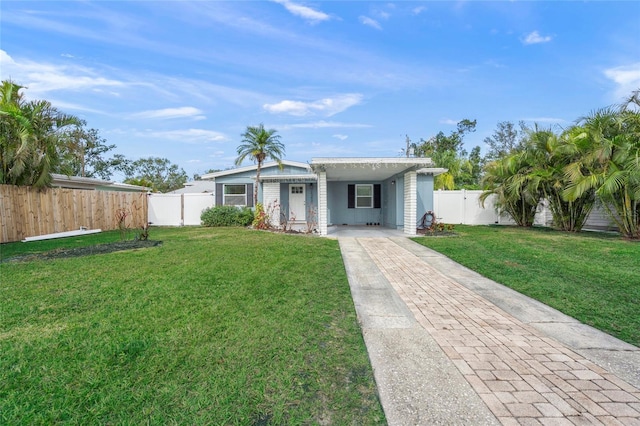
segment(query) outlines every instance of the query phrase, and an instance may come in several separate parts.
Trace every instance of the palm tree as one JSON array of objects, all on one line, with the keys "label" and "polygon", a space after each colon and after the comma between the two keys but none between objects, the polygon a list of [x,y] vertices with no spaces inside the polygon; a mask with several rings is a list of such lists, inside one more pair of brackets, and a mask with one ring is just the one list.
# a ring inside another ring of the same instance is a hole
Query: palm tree
[{"label": "palm tree", "polygon": [[543,195],[541,188],[531,185],[531,174],[533,167],[530,153],[526,151],[516,152],[488,163],[485,167],[485,174],[482,180],[482,186],[484,191],[479,198],[483,206],[487,198],[492,195],[496,196],[495,206],[507,212],[519,226],[532,227],[536,212]]},{"label": "palm tree", "polygon": [[530,187],[532,192],[541,191],[551,210],[554,225],[563,231],[579,232],[582,228],[595,203],[595,191],[587,191],[574,200],[567,200],[561,195],[568,184],[564,171],[566,165],[577,159],[573,148],[570,131],[566,132],[559,138],[551,129],[539,129],[537,124],[533,129],[529,130],[525,150],[530,158],[530,162],[533,166],[528,177]]},{"label": "palm tree", "polygon": [[572,201],[589,191],[595,192],[623,235],[631,239],[640,239],[640,113],[630,107],[632,103],[638,106],[638,96],[634,93],[627,104],[618,109],[609,107],[599,110],[580,120],[580,126],[575,129],[576,150],[581,155],[564,169],[569,183],[563,194],[566,199]]},{"label": "palm tree", "polygon": [[248,157],[257,163],[256,178],[256,184],[254,190],[254,205],[257,205],[258,191],[258,186],[260,179],[261,168],[265,159],[269,158],[276,161],[281,168],[282,166],[282,158],[284,155],[285,147],[280,141],[280,136],[276,134],[276,129],[265,130],[263,123],[257,126],[247,126],[246,130],[242,135],[242,143],[238,146],[237,151],[238,156],[235,163],[238,166]]},{"label": "palm tree", "polygon": [[9,81],[3,81],[0,87],[0,150],[1,158],[0,183],[19,185],[31,185],[37,187],[47,186],[51,181],[51,173],[59,161],[61,133],[65,127],[81,123],[76,117],[62,113],[52,106],[50,102],[44,100],[25,102],[22,95],[19,91],[23,87]]}]

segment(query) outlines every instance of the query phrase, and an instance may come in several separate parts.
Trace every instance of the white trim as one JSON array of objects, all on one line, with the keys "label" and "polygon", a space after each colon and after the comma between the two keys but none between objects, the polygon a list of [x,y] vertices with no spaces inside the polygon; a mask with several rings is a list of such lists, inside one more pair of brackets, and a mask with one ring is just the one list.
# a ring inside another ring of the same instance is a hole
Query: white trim
[{"label": "white trim", "polygon": [[371,164],[376,165],[405,165],[409,166],[413,165],[418,166],[429,166],[433,165],[431,158],[427,158],[419,157],[421,158],[411,157],[406,158],[400,157],[396,158],[382,157],[375,158],[357,157],[340,157],[336,158],[312,158],[310,165],[312,166],[325,165],[347,165],[351,164],[356,165],[367,165]]},{"label": "white trim", "polygon": [[[355,208],[360,208],[364,209],[365,208],[370,209],[374,208],[374,185],[372,184],[355,184]],[[358,193],[358,187],[365,187],[365,186],[370,188],[371,195],[367,196],[359,196]],[[370,205],[368,206],[359,206],[358,203],[358,198],[370,198]]]},{"label": "white trim", "polygon": [[[205,180],[215,179],[215,178],[249,171],[253,170],[257,170],[257,165],[250,165],[252,166],[247,166],[235,168],[227,170],[216,172],[203,175],[200,179]],[[280,162],[283,166],[287,166],[303,168],[310,170],[309,164],[304,163],[284,160]],[[276,166],[277,168],[278,163],[274,161],[262,164],[261,170],[272,167]]]},{"label": "white trim", "polygon": [[[247,184],[241,183],[224,183],[222,189],[222,206],[230,206],[247,207]],[[227,195],[239,197],[239,196],[244,195],[244,204],[227,204],[226,199]],[[244,187],[244,194],[226,194],[225,189],[230,186]]]},{"label": "white trim", "polygon": [[[284,174],[280,175],[261,175],[261,182],[286,182],[290,181],[294,183],[314,182],[317,181],[317,175],[309,173],[311,174],[304,174],[288,175]],[[253,176],[252,178],[254,179],[257,177]]]},{"label": "white trim", "polygon": [[424,174],[436,176],[447,172],[449,170],[446,168],[422,168],[415,171],[419,174]]}]

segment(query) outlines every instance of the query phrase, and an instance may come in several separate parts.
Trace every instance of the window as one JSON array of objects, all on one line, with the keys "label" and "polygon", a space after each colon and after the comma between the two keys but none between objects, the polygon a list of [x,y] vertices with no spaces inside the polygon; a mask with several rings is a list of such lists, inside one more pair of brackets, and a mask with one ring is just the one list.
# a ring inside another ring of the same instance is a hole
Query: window
[{"label": "window", "polygon": [[242,206],[246,206],[247,202],[246,185],[224,185],[224,192],[223,205]]},{"label": "window", "polygon": [[381,208],[381,184],[349,184],[347,187],[347,196],[348,194],[347,206],[349,209],[356,208],[374,208],[376,209]]},{"label": "window", "polygon": [[373,208],[373,185],[369,184],[356,184],[356,208]]}]

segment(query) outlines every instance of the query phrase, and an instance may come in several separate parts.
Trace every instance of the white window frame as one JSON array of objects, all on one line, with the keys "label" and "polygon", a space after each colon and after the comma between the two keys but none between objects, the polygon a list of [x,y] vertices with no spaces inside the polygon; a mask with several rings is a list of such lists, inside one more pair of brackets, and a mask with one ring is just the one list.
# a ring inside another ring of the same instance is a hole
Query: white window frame
[{"label": "white window frame", "polygon": [[[247,205],[247,185],[245,184],[223,184],[223,193],[222,197],[223,205],[228,206],[246,207]],[[244,187],[244,194],[227,194],[226,192],[226,188],[233,186],[240,186]],[[237,197],[241,196],[242,195],[244,196],[244,200],[242,204],[233,204],[227,203],[227,197]]]},{"label": "white window frame", "polygon": [[[373,208],[374,204],[374,189],[373,184],[355,184],[355,208]],[[362,196],[358,194],[358,189],[361,187],[368,187],[370,191],[370,195]],[[361,199],[363,200],[368,198],[370,200],[369,205],[359,205],[359,200]]]}]

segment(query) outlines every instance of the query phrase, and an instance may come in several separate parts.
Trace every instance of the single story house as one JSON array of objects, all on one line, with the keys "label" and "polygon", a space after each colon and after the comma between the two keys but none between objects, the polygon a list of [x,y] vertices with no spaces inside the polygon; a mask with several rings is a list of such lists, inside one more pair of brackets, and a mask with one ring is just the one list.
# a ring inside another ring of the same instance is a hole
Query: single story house
[{"label": "single story house", "polygon": [[415,235],[418,221],[425,213],[433,210],[433,181],[435,176],[447,170],[434,167],[430,158],[400,158],[313,158],[309,164],[284,160],[280,168],[276,162],[264,163],[261,169],[260,182],[256,182],[256,165],[237,168],[203,175],[201,179],[215,183],[215,205],[229,205],[253,207],[254,185],[258,184],[258,199],[263,205],[275,227],[284,223],[317,230],[321,235],[327,235],[330,227],[334,225],[373,225],[405,230],[406,234]]},{"label": "single story house", "polygon": [[75,189],[95,190],[108,191],[133,192],[149,192],[151,188],[135,185],[104,180],[96,178],[83,177],[79,176],[69,176],[62,174],[51,173],[52,179],[51,186],[53,187]]}]

